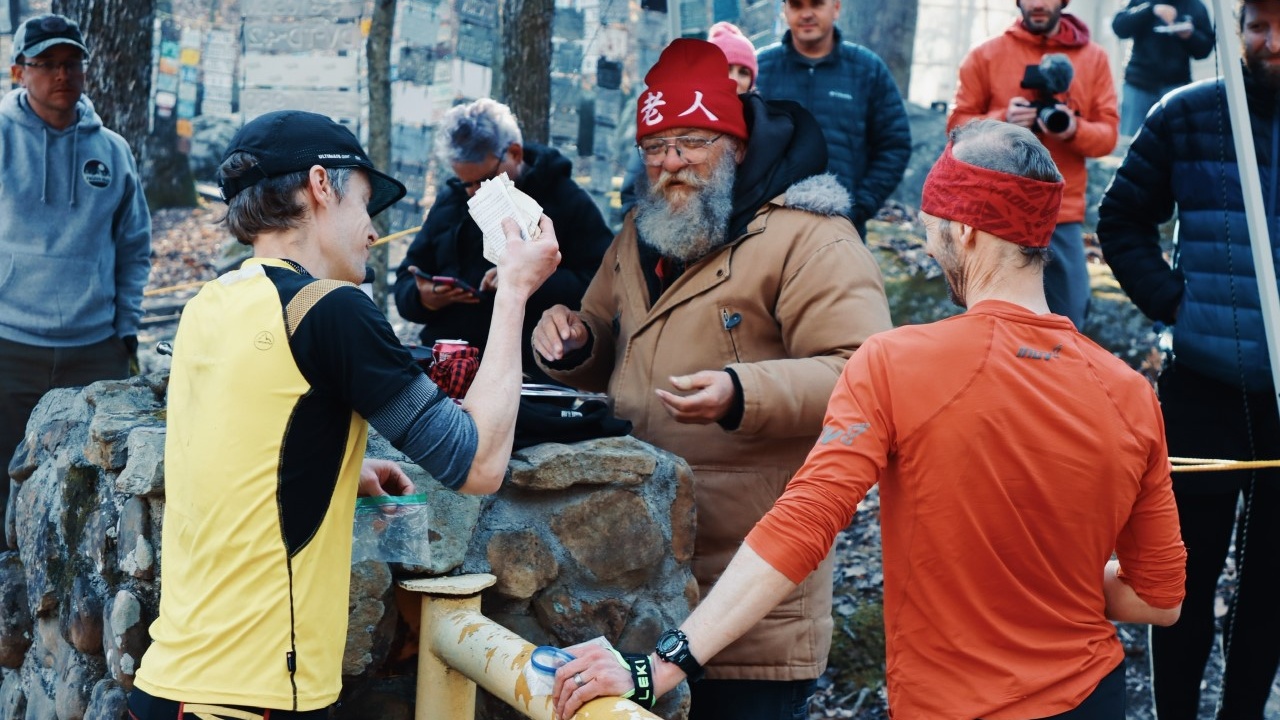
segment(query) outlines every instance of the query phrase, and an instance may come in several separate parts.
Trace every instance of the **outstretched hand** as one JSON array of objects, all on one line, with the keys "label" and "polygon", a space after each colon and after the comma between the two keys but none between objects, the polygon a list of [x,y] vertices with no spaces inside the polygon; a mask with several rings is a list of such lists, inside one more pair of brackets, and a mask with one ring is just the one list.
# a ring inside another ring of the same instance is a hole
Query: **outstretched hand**
[{"label": "outstretched hand", "polygon": [[660,389],[654,390],[666,410],[677,422],[692,424],[710,424],[718,421],[726,415],[732,406],[735,395],[733,382],[728,371],[703,371],[684,376],[674,376],[669,379],[674,389],[691,394],[682,396]]},{"label": "outstretched hand", "polygon": [[545,359],[553,362],[563,359],[566,354],[585,346],[589,336],[587,328],[577,313],[563,305],[555,305],[545,311],[534,330],[531,339],[531,347]]}]

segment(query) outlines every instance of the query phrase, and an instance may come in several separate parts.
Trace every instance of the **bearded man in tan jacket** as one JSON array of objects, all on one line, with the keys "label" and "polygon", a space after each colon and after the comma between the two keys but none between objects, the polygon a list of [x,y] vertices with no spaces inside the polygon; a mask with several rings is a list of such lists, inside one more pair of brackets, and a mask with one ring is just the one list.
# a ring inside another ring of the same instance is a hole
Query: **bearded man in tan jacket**
[{"label": "bearded man in tan jacket", "polygon": [[[833,176],[823,174],[827,149],[818,123],[800,105],[738,94],[721,50],[704,41],[680,39],[670,44],[649,74],[637,108],[637,148],[646,166],[636,206],[610,247],[577,312],[558,305],[545,312],[532,337],[539,364],[557,381],[612,395],[617,415],[633,423],[635,437],[685,458],[695,474],[697,535],[692,569],[704,594],[714,583],[750,529],[769,510],[821,431],[826,404],[845,361],[869,335],[892,327],[878,266],[845,216],[851,199]],[[807,702],[826,663],[831,637],[831,556],[783,604],[706,667],[706,678],[692,685],[692,719],[785,720],[807,717]],[[685,663],[687,655],[667,636],[659,639],[660,658]]]}]

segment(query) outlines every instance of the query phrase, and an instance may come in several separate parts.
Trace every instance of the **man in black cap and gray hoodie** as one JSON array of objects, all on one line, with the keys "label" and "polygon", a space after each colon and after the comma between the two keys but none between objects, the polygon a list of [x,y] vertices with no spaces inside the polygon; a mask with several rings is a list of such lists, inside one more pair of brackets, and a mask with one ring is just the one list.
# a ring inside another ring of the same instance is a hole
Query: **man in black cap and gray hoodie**
[{"label": "man in black cap and gray hoodie", "polygon": [[[150,270],[151,221],[133,153],[123,138],[105,127],[84,90],[89,51],[78,25],[62,15],[46,14],[29,18],[15,30],[9,75],[18,88],[0,98],[0,313],[0,468],[6,467],[23,437],[29,416],[41,398],[50,390],[128,377],[142,313],[142,298]],[[0,509],[9,493],[9,480],[0,480]]]},{"label": "man in black cap and gray hoodie", "polygon": [[137,720],[215,717],[323,718],[341,690],[341,662],[346,635],[351,532],[355,495],[406,494],[414,486],[396,463],[364,459],[368,424],[450,489],[489,494],[499,488],[508,464],[521,381],[520,338],[525,302],[560,262],[552,223],[543,216],[539,239],[522,242],[514,222],[505,221],[508,241],[484,359],[467,396],[457,405],[427,378],[399,342],[382,313],[358,287],[375,234],[370,218],[406,194],[404,185],[376,170],[351,132],[323,115],[281,110],[250,121],[233,139],[218,171],[230,232],[255,252],[241,267],[207,284],[186,307],[176,336],[168,396],[165,515],[162,542],[165,577],[158,616],[128,703]]}]

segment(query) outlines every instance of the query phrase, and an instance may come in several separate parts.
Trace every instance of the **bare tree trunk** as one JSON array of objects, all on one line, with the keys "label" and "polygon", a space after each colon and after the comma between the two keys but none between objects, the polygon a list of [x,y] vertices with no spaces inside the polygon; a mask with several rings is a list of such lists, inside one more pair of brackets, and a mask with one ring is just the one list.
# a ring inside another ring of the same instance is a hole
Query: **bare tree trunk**
[{"label": "bare tree trunk", "polygon": [[151,66],[156,0],[53,0],[52,9],[79,22],[91,52],[91,59],[86,92],[106,126],[123,136],[134,153],[150,207],[193,207],[196,203],[194,180],[186,156],[178,151],[174,117],[158,123],[153,133],[150,127]]},{"label": "bare tree trunk", "polygon": [[131,148],[141,168],[145,165],[146,139],[149,131],[148,118],[151,83],[151,52],[156,0],[52,0],[52,10],[78,22],[91,52],[86,88],[86,92],[106,126],[123,136]]},{"label": "bare tree trunk", "polygon": [[502,16],[502,85],[501,98],[513,111],[520,122],[522,133],[526,140],[545,144],[549,139],[550,74],[552,51],[551,30],[554,11],[554,0],[505,0]]},{"label": "bare tree trunk", "polygon": [[[369,117],[368,152],[375,166],[385,172],[390,172],[391,158],[391,101],[390,68],[391,43],[397,0],[375,0],[366,49],[369,99]],[[389,253],[387,245],[380,245],[371,253],[369,261],[374,273],[374,302],[385,311],[388,288],[387,284]],[[389,231],[384,217],[377,217],[374,222],[380,235],[386,235]]]},{"label": "bare tree trunk", "polygon": [[885,61],[899,87],[900,92],[904,98],[908,95],[913,57],[919,3],[915,0],[904,0],[900,2],[886,2],[882,0],[844,0],[840,15],[840,25],[845,39],[864,46],[873,51]]}]

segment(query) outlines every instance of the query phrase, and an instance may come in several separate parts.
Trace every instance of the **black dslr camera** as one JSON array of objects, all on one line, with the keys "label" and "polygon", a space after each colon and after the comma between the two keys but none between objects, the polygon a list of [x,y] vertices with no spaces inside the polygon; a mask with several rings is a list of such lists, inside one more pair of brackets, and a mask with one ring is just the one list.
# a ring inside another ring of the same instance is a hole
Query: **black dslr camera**
[{"label": "black dslr camera", "polygon": [[[1036,109],[1037,117],[1050,133],[1059,133],[1065,131],[1070,125],[1071,119],[1069,113],[1058,108],[1057,94],[1065,92],[1070,85],[1073,77],[1073,67],[1069,59],[1061,53],[1052,53],[1044,56],[1039,64],[1026,66],[1021,84],[1022,88],[1036,91],[1037,96],[1030,104]],[[1038,126],[1033,126],[1033,130],[1038,130]]]}]

